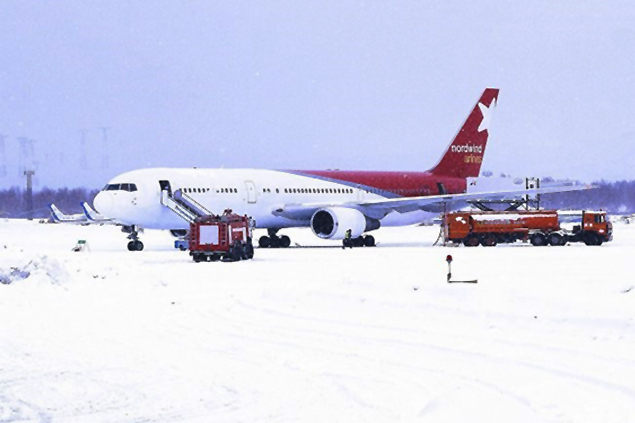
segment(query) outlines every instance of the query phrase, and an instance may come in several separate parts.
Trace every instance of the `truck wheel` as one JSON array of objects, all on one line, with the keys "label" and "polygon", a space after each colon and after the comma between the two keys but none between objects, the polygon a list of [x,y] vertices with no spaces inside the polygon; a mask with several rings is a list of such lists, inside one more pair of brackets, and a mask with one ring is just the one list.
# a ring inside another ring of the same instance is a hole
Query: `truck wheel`
[{"label": "truck wheel", "polygon": [[230,251],[230,253],[232,261],[240,261],[243,255],[243,249],[241,244],[235,244]]},{"label": "truck wheel", "polygon": [[590,232],[588,233],[586,233],[584,238],[584,242],[587,246],[600,245],[599,243],[598,245],[598,238],[594,233]]},{"label": "truck wheel", "polygon": [[495,237],[492,235],[488,235],[481,240],[481,245],[489,247],[490,246],[495,246],[497,245],[497,241]]},{"label": "truck wheel", "polygon": [[563,239],[562,235],[561,235],[557,233],[551,233],[548,238],[549,244],[553,246],[561,246],[564,244],[562,243]]},{"label": "truck wheel", "polygon": [[210,261],[214,262],[219,260],[220,258],[221,257],[217,254],[212,254],[210,257]]},{"label": "truck wheel", "polygon": [[475,247],[479,245],[479,239],[475,236],[470,236],[466,238],[465,238],[463,242],[466,247]]},{"label": "truck wheel", "polygon": [[193,255],[193,258],[194,262],[198,263],[201,262],[201,255],[197,253]]},{"label": "truck wheel", "polygon": [[244,249],[244,259],[252,259],[254,255],[254,249],[251,243],[247,243]]},{"label": "truck wheel", "polygon": [[545,236],[541,233],[537,233],[532,235],[530,241],[533,246],[544,246],[546,243]]}]

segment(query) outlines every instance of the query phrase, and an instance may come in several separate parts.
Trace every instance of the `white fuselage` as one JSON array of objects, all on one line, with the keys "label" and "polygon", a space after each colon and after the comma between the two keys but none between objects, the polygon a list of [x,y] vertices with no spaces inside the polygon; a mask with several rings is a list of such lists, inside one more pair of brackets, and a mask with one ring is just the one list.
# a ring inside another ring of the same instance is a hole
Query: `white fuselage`
[{"label": "white fuselage", "polygon": [[[229,208],[238,214],[245,214],[255,219],[257,228],[309,227],[310,219],[297,220],[274,215],[274,210],[290,205],[358,203],[362,201],[382,200],[387,198],[360,185],[295,174],[291,172],[256,169],[187,169],[157,168],[131,171],[113,178],[107,186],[135,186],[135,190],[113,189],[100,191],[93,202],[97,211],[118,223],[152,229],[188,229],[190,224],[161,203],[161,189],[159,181],[168,181],[173,192],[179,189],[214,213],[220,213]],[[430,218],[431,214],[423,211],[415,211],[408,213],[390,213],[381,220],[381,226],[397,226],[413,224]]]}]

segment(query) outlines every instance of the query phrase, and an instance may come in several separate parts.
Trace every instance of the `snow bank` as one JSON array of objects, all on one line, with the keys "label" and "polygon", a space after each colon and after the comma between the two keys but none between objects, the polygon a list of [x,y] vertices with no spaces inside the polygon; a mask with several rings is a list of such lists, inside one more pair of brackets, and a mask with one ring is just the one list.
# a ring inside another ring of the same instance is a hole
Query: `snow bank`
[{"label": "snow bank", "polygon": [[4,247],[4,251],[0,259],[0,283],[7,285],[25,281],[38,284],[63,285],[72,279],[64,264],[60,261],[47,255],[24,252],[24,250],[14,250]]}]

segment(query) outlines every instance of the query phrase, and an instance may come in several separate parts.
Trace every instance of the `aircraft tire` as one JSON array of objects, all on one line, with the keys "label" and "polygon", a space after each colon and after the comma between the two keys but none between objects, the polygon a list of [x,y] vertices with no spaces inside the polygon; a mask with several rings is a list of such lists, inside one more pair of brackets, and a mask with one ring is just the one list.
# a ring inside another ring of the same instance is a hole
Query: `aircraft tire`
[{"label": "aircraft tire", "polygon": [[279,238],[279,244],[281,248],[287,248],[290,246],[291,242],[290,238],[288,236],[284,235]]},{"label": "aircraft tire", "polygon": [[138,241],[130,241],[127,246],[128,250],[131,251],[142,251],[144,247],[143,243],[142,242],[137,240]]},{"label": "aircraft tire", "polygon": [[281,247],[281,240],[280,238],[276,236],[272,236],[271,238],[270,236],[270,248],[277,248]]},{"label": "aircraft tire", "polygon": [[271,239],[267,236],[263,236],[259,238],[259,242],[258,243],[260,248],[269,248],[271,245]]},{"label": "aircraft tire", "polygon": [[372,235],[368,235],[364,237],[364,245],[367,247],[373,247],[376,245],[374,237]]}]

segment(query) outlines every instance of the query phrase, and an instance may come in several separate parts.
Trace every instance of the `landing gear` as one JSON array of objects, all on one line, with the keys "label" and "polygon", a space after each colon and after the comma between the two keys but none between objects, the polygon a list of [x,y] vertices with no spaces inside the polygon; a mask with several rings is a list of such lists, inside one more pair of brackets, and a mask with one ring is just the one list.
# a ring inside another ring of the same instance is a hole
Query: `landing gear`
[{"label": "landing gear", "polygon": [[143,251],[144,245],[139,239],[139,230],[141,229],[134,225],[132,226],[123,226],[121,231],[129,233],[128,237],[131,241],[128,243],[127,247],[129,251]]},{"label": "landing gear", "polygon": [[367,235],[365,236],[360,236],[356,238],[348,239],[343,240],[343,248],[364,247],[364,246],[368,247],[372,247],[376,246],[375,240],[372,235]]},{"label": "landing gear", "polygon": [[130,241],[127,246],[128,250],[131,251],[142,251],[144,247],[143,243],[142,242],[137,240],[138,241]]},{"label": "landing gear", "polygon": [[258,243],[260,248],[287,248],[290,246],[291,242],[290,238],[285,235],[278,237],[276,234],[279,229],[268,229],[269,236],[261,236]]}]

